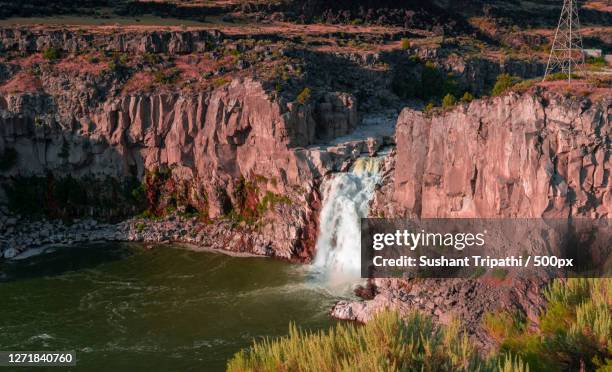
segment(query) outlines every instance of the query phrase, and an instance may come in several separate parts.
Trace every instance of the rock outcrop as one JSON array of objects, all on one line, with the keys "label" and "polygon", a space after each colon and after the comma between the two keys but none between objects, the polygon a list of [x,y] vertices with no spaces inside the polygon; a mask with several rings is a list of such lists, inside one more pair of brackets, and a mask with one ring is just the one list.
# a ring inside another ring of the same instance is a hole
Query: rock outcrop
[{"label": "rock outcrop", "polygon": [[610,187],[612,180],[610,152],[610,96],[594,102],[586,98],[569,98],[553,93],[512,94],[475,102],[433,117],[426,117],[422,113],[405,109],[398,119],[396,138],[397,148],[391,184],[384,186],[375,205],[387,215],[397,216],[487,218],[515,217],[530,218],[565,218],[572,216],[595,218],[608,218],[611,211],[612,195]]},{"label": "rock outcrop", "polygon": [[[612,103],[610,95],[591,100],[586,97],[570,97],[550,91],[535,90],[522,94],[512,93],[463,105],[438,115],[429,116],[406,108],[399,117],[396,132],[396,148],[386,160],[382,185],[376,193],[371,212],[372,216],[423,218],[556,218],[583,217],[593,219],[608,219],[612,204],[612,177],[610,108]],[[371,299],[364,301],[341,301],[333,308],[332,314],[341,319],[366,321],[383,308],[393,308],[405,312],[417,309],[429,313],[442,322],[460,318],[475,342],[487,349],[493,342],[481,327],[483,314],[501,309],[514,309],[524,312],[531,321],[536,322],[543,302],[541,289],[548,277],[516,278],[512,276],[503,279],[486,276],[479,279],[370,279],[368,286]]]},{"label": "rock outcrop", "polygon": [[211,45],[223,41],[226,35],[216,30],[140,32],[134,31],[101,33],[75,32],[67,30],[38,30],[30,28],[0,28],[0,51],[4,52],[11,51],[17,51],[25,53],[41,52],[49,48],[72,53],[82,52],[92,50],[137,53],[161,53],[174,54],[204,52],[210,49]]},{"label": "rock outcrop", "polygon": [[[307,149],[310,145],[349,133],[357,126],[358,118],[354,98],[345,93],[325,93],[319,101],[302,104],[286,103],[271,98],[257,81],[250,79],[236,79],[230,83],[206,93],[196,94],[165,93],[128,95],[106,101],[96,107],[88,107],[73,101],[66,103],[64,97],[42,93],[8,94],[0,97],[0,154],[11,148],[17,155],[17,163],[1,176],[6,177],[42,176],[49,172],[57,176],[65,175],[97,178],[110,177],[118,179],[134,176],[143,179],[147,172],[162,167],[169,169],[175,184],[168,193],[174,195],[176,189],[185,188],[187,202],[211,219],[217,219],[230,212],[248,208],[264,215],[264,225],[257,231],[251,231],[259,237],[249,240],[249,249],[260,253],[272,251],[274,255],[287,258],[301,255],[307,258],[309,254],[301,252],[314,236],[305,237],[317,197],[316,179],[363,151],[367,151],[365,144],[354,151]],[[246,249],[241,246],[227,249]]]}]

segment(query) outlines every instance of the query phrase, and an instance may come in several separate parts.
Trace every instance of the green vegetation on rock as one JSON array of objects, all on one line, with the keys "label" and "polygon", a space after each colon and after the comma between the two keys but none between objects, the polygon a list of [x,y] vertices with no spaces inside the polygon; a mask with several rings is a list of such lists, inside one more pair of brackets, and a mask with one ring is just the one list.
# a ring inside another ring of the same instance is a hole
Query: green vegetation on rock
[{"label": "green vegetation on rock", "polygon": [[407,38],[402,38],[401,41],[401,48],[404,50],[406,50],[410,48],[411,46],[410,40]]},{"label": "green vegetation on rock", "polygon": [[442,103],[442,107],[447,108],[454,106],[457,102],[455,96],[450,93],[449,93],[443,98]]},{"label": "green vegetation on rock", "polygon": [[374,319],[363,326],[352,324],[341,323],[325,332],[312,333],[298,329],[293,323],[289,327],[289,335],[276,340],[266,339],[254,343],[251,349],[237,353],[228,363],[228,371],[346,371],[351,370],[374,371],[398,371],[405,370],[426,371],[457,370],[466,368],[473,369],[481,364],[477,353],[455,323],[449,327],[436,326],[430,317],[414,313],[404,319],[394,312],[381,313]]},{"label": "green vegetation on rock", "polygon": [[463,96],[461,97],[460,102],[463,103],[468,103],[474,100],[474,96],[470,93],[469,92],[465,92]]},{"label": "green vegetation on rock", "polygon": [[156,83],[165,85],[170,84],[177,82],[180,76],[180,70],[177,68],[171,68],[167,70],[159,70],[154,73],[154,80]]},{"label": "green vegetation on rock", "polygon": [[435,325],[430,317],[416,312],[403,317],[394,312],[383,312],[364,325],[340,323],[328,330],[315,333],[301,330],[291,323],[288,336],[277,339],[266,339],[254,342],[253,346],[236,354],[228,363],[228,371],[349,371],[494,371],[507,372],[532,371],[574,371],[583,368],[587,370],[608,371],[612,368],[612,279],[571,279],[566,281],[556,280],[544,291],[548,303],[540,319],[539,330],[528,327],[524,314],[504,311],[483,316],[483,326],[500,345],[500,350],[486,358],[480,355],[455,321],[448,326]]},{"label": "green vegetation on rock", "polygon": [[504,73],[497,76],[496,82],[492,90],[491,94],[494,96],[498,96],[502,94],[515,85],[520,82],[520,78],[511,75],[506,73]]},{"label": "green vegetation on rock", "polygon": [[60,51],[58,49],[51,47],[46,49],[44,49],[42,54],[44,59],[52,61],[59,59],[61,55]]},{"label": "green vegetation on rock", "polygon": [[300,92],[296,98],[296,102],[303,105],[304,104],[310,99],[311,95],[311,89],[307,87]]},{"label": "green vegetation on rock", "polygon": [[547,304],[539,320],[539,329],[534,330],[527,326],[527,322],[524,316],[503,311],[495,314],[487,314],[484,318],[483,326],[500,345],[500,351],[520,356],[535,371],[575,371],[579,370],[600,371],[612,371],[612,279],[570,279],[554,281],[544,292]]}]

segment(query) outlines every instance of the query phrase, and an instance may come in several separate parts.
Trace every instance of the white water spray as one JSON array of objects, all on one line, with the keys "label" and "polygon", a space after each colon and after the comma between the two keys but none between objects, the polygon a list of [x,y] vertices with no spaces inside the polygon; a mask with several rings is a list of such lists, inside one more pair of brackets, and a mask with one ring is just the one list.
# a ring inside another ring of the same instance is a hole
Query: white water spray
[{"label": "white water spray", "polygon": [[368,216],[370,202],[374,194],[375,187],[380,180],[379,167],[382,157],[375,157],[371,158],[358,158],[349,172],[335,174],[331,178],[324,181],[322,185],[323,205],[320,216],[320,229],[316,247],[316,253],[313,265],[316,270],[322,273],[327,281],[332,287],[336,287],[355,283],[360,277],[360,219]]}]

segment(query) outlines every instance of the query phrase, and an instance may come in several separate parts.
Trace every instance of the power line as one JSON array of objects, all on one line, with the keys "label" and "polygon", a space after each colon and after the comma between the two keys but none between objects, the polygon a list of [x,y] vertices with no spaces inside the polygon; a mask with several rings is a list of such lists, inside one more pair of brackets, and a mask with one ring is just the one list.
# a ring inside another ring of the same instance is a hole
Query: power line
[{"label": "power line", "polygon": [[571,84],[572,74],[582,74],[584,77],[584,66],[585,60],[582,39],[580,32],[580,26],[577,0],[565,0],[562,9],[547,65],[544,80],[551,74],[557,70],[568,76],[568,82]]}]

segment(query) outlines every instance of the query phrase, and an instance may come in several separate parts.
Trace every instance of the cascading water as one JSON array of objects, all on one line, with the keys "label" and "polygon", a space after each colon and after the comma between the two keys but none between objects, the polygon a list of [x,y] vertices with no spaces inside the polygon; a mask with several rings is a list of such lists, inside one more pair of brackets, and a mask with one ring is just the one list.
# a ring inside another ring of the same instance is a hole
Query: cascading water
[{"label": "cascading water", "polygon": [[349,172],[339,173],[324,181],[322,185],[323,205],[320,216],[320,229],[316,247],[316,253],[313,265],[316,270],[324,275],[326,281],[334,287],[354,283],[360,278],[360,219],[368,216],[370,202],[374,194],[375,187],[380,180],[379,167],[383,157],[365,157],[357,159]]}]

